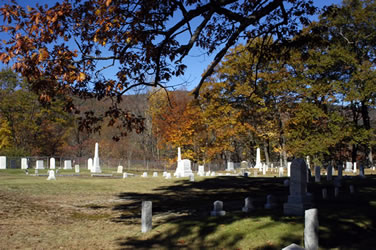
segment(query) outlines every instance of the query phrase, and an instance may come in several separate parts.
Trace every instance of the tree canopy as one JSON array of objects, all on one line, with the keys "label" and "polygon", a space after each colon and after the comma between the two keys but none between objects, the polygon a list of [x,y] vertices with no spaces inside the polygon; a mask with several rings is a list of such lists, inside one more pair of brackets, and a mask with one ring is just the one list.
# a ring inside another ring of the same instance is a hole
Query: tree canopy
[{"label": "tree canopy", "polygon": [[[201,86],[231,47],[241,40],[248,41],[266,35],[273,35],[278,42],[290,39],[302,26],[308,24],[308,16],[316,11],[311,0],[288,0],[250,1],[228,0],[90,0],[65,0],[52,6],[42,5],[22,7],[14,0],[0,7],[0,14],[4,22],[0,30],[7,33],[8,37],[0,47],[0,60],[4,63],[12,63],[14,69],[29,81],[33,90],[40,95],[41,101],[49,102],[58,94],[62,94],[66,97],[67,111],[76,109],[70,95],[77,95],[83,98],[94,97],[100,99],[107,97],[113,98],[113,104],[103,115],[122,120],[126,128],[139,130],[144,126],[141,117],[130,117],[128,112],[120,109],[118,104],[127,91],[140,86],[158,86],[164,88],[172,77],[184,74],[186,67],[184,59],[194,47],[200,48],[207,54],[215,54],[214,61],[204,73],[194,92],[197,97]],[[110,67],[116,68],[116,76],[106,76],[106,70]],[[91,117],[88,113],[87,120]]]}]

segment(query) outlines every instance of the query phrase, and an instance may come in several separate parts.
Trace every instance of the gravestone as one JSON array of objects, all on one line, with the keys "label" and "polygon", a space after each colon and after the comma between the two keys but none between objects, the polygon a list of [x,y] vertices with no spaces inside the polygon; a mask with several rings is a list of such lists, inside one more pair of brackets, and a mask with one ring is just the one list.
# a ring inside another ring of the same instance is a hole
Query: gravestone
[{"label": "gravestone", "polygon": [[214,170],[213,172],[211,172],[210,176],[216,176],[216,174]]},{"label": "gravestone", "polygon": [[167,173],[165,170],[162,175],[164,177],[166,177]]},{"label": "gravestone", "polygon": [[256,163],[255,168],[260,169],[262,166],[261,161],[261,157],[260,148],[257,148],[256,153]]},{"label": "gravestone", "polygon": [[27,158],[22,158],[21,161],[21,169],[28,169],[28,163]]},{"label": "gravestone", "polygon": [[332,166],[328,166],[327,169],[327,181],[331,181],[332,179],[332,168],[333,170]]},{"label": "gravestone", "polygon": [[128,178],[128,175],[125,171],[123,174],[123,178]]},{"label": "gravestone", "polygon": [[353,168],[353,173],[357,173],[357,162],[354,162],[353,164],[354,170]]},{"label": "gravestone", "polygon": [[54,170],[49,170],[48,172],[49,176],[48,176],[47,180],[56,180],[55,174]]},{"label": "gravestone", "polygon": [[51,157],[53,158],[50,158],[50,163],[49,161],[50,165],[49,168],[51,169],[55,169],[56,167],[55,158]]},{"label": "gravestone", "polygon": [[283,167],[279,167],[279,177],[283,177],[284,169]]},{"label": "gravestone", "polygon": [[174,176],[178,177],[187,177],[191,174],[193,173],[191,169],[191,161],[188,159],[181,159],[181,151],[179,146],[178,149],[178,153],[177,168],[174,174]]},{"label": "gravestone", "polygon": [[246,213],[251,212],[254,208],[253,199],[249,197],[248,197],[246,198],[245,199],[245,203],[243,208],[242,206],[242,211]]},{"label": "gravestone", "polygon": [[242,161],[240,165],[241,165],[241,168],[248,168],[248,162],[246,161]]},{"label": "gravestone", "polygon": [[88,160],[88,170],[90,170],[90,172],[93,166],[93,160],[94,159],[90,158]]},{"label": "gravestone", "polygon": [[91,173],[99,173],[103,172],[101,170],[99,156],[99,144],[97,143],[95,143],[95,151],[94,155],[93,164],[91,169]]},{"label": "gravestone", "polygon": [[206,172],[205,175],[206,176],[210,176],[211,173],[210,170]]},{"label": "gravestone", "polygon": [[320,177],[321,179],[320,173],[321,169],[320,166],[315,166],[315,181],[316,183],[320,182]]},{"label": "gravestone", "polygon": [[293,160],[291,167],[291,173],[289,190],[290,192],[287,203],[284,204],[284,214],[287,215],[300,215],[300,216],[304,215],[304,211],[312,206],[310,197],[307,194],[306,189],[307,191],[306,174],[306,165],[304,160],[300,158]]},{"label": "gravestone", "polygon": [[288,162],[287,165],[287,176],[290,177],[291,175],[291,162]]},{"label": "gravestone", "polygon": [[254,177],[257,177],[258,175],[258,171],[256,169],[254,172]]},{"label": "gravestone", "polygon": [[305,210],[305,216],[304,237],[304,241],[305,249],[310,250],[317,250],[319,247],[319,242],[318,244],[319,238],[319,234],[318,236],[319,230],[318,213],[318,209],[307,209],[309,210]]},{"label": "gravestone", "polygon": [[263,175],[265,175],[267,170],[267,166],[264,162],[262,165],[262,169]]},{"label": "gravestone", "polygon": [[214,202],[214,207],[213,211],[211,211],[210,215],[213,216],[223,216],[227,213],[223,210],[223,202],[218,200]]},{"label": "gravestone", "polygon": [[0,169],[6,169],[6,156],[0,156]]},{"label": "gravestone", "polygon": [[140,177],[147,177],[148,176],[147,172],[143,172],[142,176]]},{"label": "gravestone", "polygon": [[338,178],[341,179],[343,175],[342,172],[343,168],[342,170],[342,165],[338,165]]},{"label": "gravestone", "polygon": [[268,196],[267,194],[267,201],[265,205],[264,206],[265,209],[272,209],[276,207],[277,207],[277,202],[275,196],[269,194]]},{"label": "gravestone", "polygon": [[44,169],[43,162],[43,160],[37,160],[36,163],[36,169]]},{"label": "gravestone", "polygon": [[117,173],[121,173],[119,174],[123,173],[123,166],[119,165],[117,169]]},{"label": "gravestone", "polygon": [[246,177],[248,177],[248,172],[244,172],[243,176]]},{"label": "gravestone", "polygon": [[200,176],[204,176],[205,175],[204,166],[205,165],[199,165],[198,167],[198,171],[197,175]]},{"label": "gravestone", "polygon": [[157,172],[153,172],[153,177],[158,177],[158,173]]},{"label": "gravestone", "polygon": [[234,171],[234,162],[227,162],[227,167],[226,171]]},{"label": "gravestone", "polygon": [[71,170],[72,168],[72,161],[70,160],[65,160],[64,163],[64,170]]},{"label": "gravestone", "polygon": [[39,170],[37,169],[36,168],[34,174],[37,175],[39,174]]},{"label": "gravestone", "polygon": [[352,172],[353,171],[352,168],[352,163],[350,162],[346,162],[346,167],[345,172]]},{"label": "gravestone", "polygon": [[189,180],[192,182],[194,182],[195,181],[194,174],[192,174],[189,176]]},{"label": "gravestone", "polygon": [[167,173],[165,179],[171,179],[171,173]]},{"label": "gravestone", "polygon": [[152,227],[152,201],[142,201],[141,221],[141,232],[144,233],[151,231]]},{"label": "gravestone", "polygon": [[80,167],[77,163],[75,166],[75,173],[80,173]]}]

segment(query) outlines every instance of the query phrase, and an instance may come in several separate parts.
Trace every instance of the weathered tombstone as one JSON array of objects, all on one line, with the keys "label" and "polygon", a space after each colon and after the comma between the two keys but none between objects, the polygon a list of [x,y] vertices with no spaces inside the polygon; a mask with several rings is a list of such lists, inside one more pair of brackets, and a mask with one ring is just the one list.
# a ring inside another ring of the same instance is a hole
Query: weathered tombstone
[{"label": "weathered tombstone", "polygon": [[267,194],[267,201],[265,205],[264,206],[265,209],[272,209],[276,207],[277,207],[277,202],[275,196],[269,194],[268,196]]},{"label": "weathered tombstone", "polygon": [[91,169],[91,173],[99,173],[103,172],[101,170],[99,156],[99,144],[97,143],[95,143],[95,151],[94,155],[93,164]]},{"label": "weathered tombstone", "polygon": [[227,213],[223,210],[223,202],[218,200],[214,202],[214,207],[213,211],[211,211],[210,215],[213,216],[223,216]]},{"label": "weathered tombstone", "polygon": [[68,170],[72,169],[72,161],[70,160],[65,160],[64,163],[64,170]]},{"label": "weathered tombstone", "polygon": [[123,173],[123,166],[119,165],[117,169],[117,173],[121,173],[119,174]]},{"label": "weathered tombstone", "polygon": [[128,178],[128,175],[125,171],[123,174],[123,178]]},{"label": "weathered tombstone", "polygon": [[171,179],[171,173],[167,173],[165,177],[165,179]]},{"label": "weathered tombstone", "polygon": [[205,175],[206,176],[210,176],[211,173],[210,170],[206,172]]},{"label": "weathered tombstone", "polygon": [[227,167],[226,171],[234,171],[234,162],[227,162]]},{"label": "weathered tombstone", "polygon": [[327,169],[327,181],[331,181],[332,179],[332,166],[328,166]]},{"label": "weathered tombstone", "polygon": [[165,170],[162,175],[164,177],[166,177],[167,173]]},{"label": "weathered tombstone", "polygon": [[213,172],[211,172],[210,176],[216,176],[216,174],[214,170]]},{"label": "weathered tombstone", "polygon": [[283,167],[279,167],[279,177],[283,177],[284,168]]},{"label": "weathered tombstone", "polygon": [[93,160],[94,159],[90,158],[88,160],[88,170],[90,170],[90,172],[93,166]]},{"label": "weathered tombstone", "polygon": [[153,177],[158,177],[158,173],[157,172],[153,172]]},{"label": "weathered tombstone", "polygon": [[257,177],[258,175],[258,171],[256,169],[254,172],[254,177]]},{"label": "weathered tombstone", "polygon": [[320,182],[320,173],[321,169],[320,166],[315,166],[315,181],[316,183]]},{"label": "weathered tombstone", "polygon": [[262,169],[263,175],[265,175],[267,170],[267,166],[264,162],[262,165]]},{"label": "weathered tombstone", "polygon": [[241,165],[241,168],[248,168],[248,162],[246,161],[242,161],[240,165]]},{"label": "weathered tombstone", "polygon": [[342,173],[343,171],[342,172],[343,168],[342,170],[342,165],[338,165],[338,178],[341,179],[343,175]]},{"label": "weathered tombstone", "polygon": [[142,176],[140,177],[144,177],[144,178],[148,176],[147,172],[143,172]]},{"label": "weathered tombstone", "polygon": [[80,173],[80,167],[77,163],[75,166],[75,173]]},{"label": "weathered tombstone", "polygon": [[365,178],[364,169],[365,168],[361,165],[360,164],[359,171],[359,176],[363,178]]},{"label": "weathered tombstone", "polygon": [[357,162],[354,162],[353,165],[354,166],[353,173],[357,173]]},{"label": "weathered tombstone", "polygon": [[353,171],[352,168],[352,163],[350,162],[346,162],[346,167],[345,172],[352,172]]},{"label": "weathered tombstone", "polygon": [[28,169],[28,163],[27,158],[22,158],[21,161],[21,169]]},{"label": "weathered tombstone", "polygon": [[54,170],[49,170],[48,172],[49,176],[48,176],[47,180],[56,180],[55,174]]},{"label": "weathered tombstone", "polygon": [[36,163],[36,169],[44,169],[43,162],[43,160],[37,160]]},{"label": "weathered tombstone", "polygon": [[291,162],[288,162],[287,167],[287,176],[290,177],[291,175]]},{"label": "weathered tombstone", "polygon": [[307,209],[309,210],[305,210],[305,218],[304,237],[304,241],[305,249],[310,250],[317,250],[319,247],[319,242],[318,244],[319,238],[318,234],[319,232],[318,211],[317,209]]},{"label": "weathered tombstone", "polygon": [[255,168],[260,169],[262,166],[261,161],[261,157],[260,148],[257,148],[256,153],[256,163]]},{"label": "weathered tombstone", "polygon": [[55,158],[51,157],[53,158],[50,158],[49,163],[49,168],[51,169],[55,169],[56,167],[56,163]]},{"label": "weathered tombstone", "polygon": [[149,232],[152,228],[152,201],[142,201],[141,221],[141,232],[144,233]]},{"label": "weathered tombstone", "polygon": [[204,165],[199,165],[198,167],[198,171],[197,175],[200,176],[204,176],[205,174]]},{"label": "weathered tombstone", "polygon": [[372,168],[372,169],[374,172],[376,168],[375,167],[374,165]]},{"label": "weathered tombstone", "polygon": [[191,161],[188,159],[181,159],[181,151],[179,146],[178,149],[178,153],[177,168],[174,174],[174,176],[178,177],[178,175],[181,177],[188,177],[191,173],[192,175],[191,165]]},{"label": "weathered tombstone", "polygon": [[243,208],[242,206],[242,211],[246,213],[247,213],[253,210],[254,208],[253,199],[249,197],[245,198],[245,203]]},{"label": "weathered tombstone", "polygon": [[288,197],[288,202],[284,204],[284,214],[287,215],[300,215],[300,216],[304,215],[304,211],[312,206],[310,197],[307,194],[306,189],[307,191],[306,174],[306,165],[304,160],[300,158],[293,160],[291,167],[291,173],[289,191],[290,189],[290,194]]},{"label": "weathered tombstone", "polygon": [[6,156],[0,156],[0,169],[6,169]]},{"label": "weathered tombstone", "polygon": [[322,190],[322,197],[323,199],[327,199],[327,190],[328,189],[324,188]]},{"label": "weathered tombstone", "polygon": [[188,177],[191,179],[188,179],[192,182],[194,182],[195,181],[194,174],[192,174]]}]

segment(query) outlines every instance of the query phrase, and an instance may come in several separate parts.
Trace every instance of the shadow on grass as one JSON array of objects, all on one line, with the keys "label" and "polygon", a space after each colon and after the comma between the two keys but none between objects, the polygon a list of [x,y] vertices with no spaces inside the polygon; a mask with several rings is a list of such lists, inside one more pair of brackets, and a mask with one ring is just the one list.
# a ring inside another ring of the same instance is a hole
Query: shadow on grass
[{"label": "shadow on grass", "polygon": [[[224,249],[280,249],[293,243],[303,246],[303,229],[304,219],[300,217],[289,217],[283,215],[282,207],[288,196],[288,188],[283,186],[283,178],[248,178],[223,176],[225,177],[209,178],[194,182],[184,179],[177,181],[172,185],[160,187],[152,193],[122,193],[118,195],[125,203],[113,207],[113,210],[121,211],[121,215],[112,221],[127,224],[139,224],[141,215],[141,201],[148,200],[153,201],[153,230],[146,234],[141,234],[136,237],[125,237],[119,241],[120,247],[125,248],[148,249],[152,248],[165,249],[185,248],[192,249],[205,249],[209,248]],[[309,183],[308,191],[314,194],[316,206],[319,210],[320,237],[319,244],[324,249],[336,248],[341,249],[365,249],[376,245],[375,228],[376,180],[373,176],[364,180],[344,180],[339,198],[332,197],[328,200],[321,200],[321,189],[324,185],[330,191],[335,188],[329,183],[319,184]],[[224,209],[228,214],[223,217],[210,217],[209,214],[212,209],[214,200],[220,200],[224,202]],[[248,214],[240,212],[246,196],[253,197],[256,210]],[[263,209],[268,194],[272,194],[277,197],[279,205],[278,209],[268,210]],[[346,190],[351,181],[359,190],[356,194],[351,195]],[[281,225],[288,225],[284,230],[280,233]],[[271,236],[277,235],[278,240],[272,240]],[[244,247],[244,242],[251,245]],[[298,228],[298,232],[290,231]]]}]

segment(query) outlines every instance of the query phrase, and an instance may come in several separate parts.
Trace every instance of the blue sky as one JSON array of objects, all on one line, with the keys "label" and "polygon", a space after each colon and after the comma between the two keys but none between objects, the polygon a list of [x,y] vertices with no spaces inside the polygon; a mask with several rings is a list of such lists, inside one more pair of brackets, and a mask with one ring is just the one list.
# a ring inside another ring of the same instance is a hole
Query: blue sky
[{"label": "blue sky", "polygon": [[[216,54],[209,55],[205,54],[205,52],[198,48],[194,48],[191,52],[183,61],[187,66],[187,68],[184,75],[177,78],[173,78],[167,85],[171,85],[176,86],[176,88],[191,90],[198,84],[201,78],[201,75],[212,61],[215,55]],[[35,6],[36,3],[43,4],[48,4],[50,5],[56,1],[52,0],[19,0],[18,2],[22,5],[27,6],[25,5]],[[337,5],[341,4],[341,0],[318,0],[314,2],[315,6],[320,8],[326,5],[337,4]],[[115,75],[115,69],[105,72],[111,75]],[[5,38],[5,34],[0,33],[0,41]],[[1,0],[2,3],[6,3],[10,0]],[[0,68],[5,67],[0,62]]]}]

